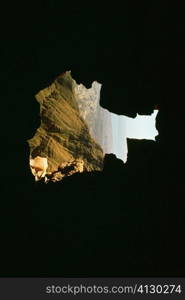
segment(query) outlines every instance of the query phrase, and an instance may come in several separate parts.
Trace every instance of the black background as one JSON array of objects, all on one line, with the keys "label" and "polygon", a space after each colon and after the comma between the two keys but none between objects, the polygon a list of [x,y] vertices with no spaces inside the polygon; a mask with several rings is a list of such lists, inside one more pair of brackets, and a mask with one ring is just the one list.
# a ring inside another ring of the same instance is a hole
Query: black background
[{"label": "black background", "polygon": [[[167,276],[184,276],[184,231],[185,227],[184,204],[184,65],[184,29],[185,24],[183,7],[164,1],[159,2],[155,1],[138,2],[123,1],[121,6],[113,2],[102,6],[93,2],[84,3],[59,1],[41,1],[36,4],[30,2],[20,6],[18,2],[4,4],[1,8],[1,45],[0,50],[1,94],[1,148],[1,198],[0,207],[1,255],[1,276]],[[113,156],[106,156],[104,171],[72,176],[57,184],[36,184],[31,176],[28,165],[29,151],[26,140],[32,137],[39,124],[39,108],[33,96],[40,90],[49,85],[57,76],[67,70],[71,70],[73,79],[89,88],[95,79],[102,84],[101,105],[112,112],[133,117],[137,114],[150,114],[158,104],[159,109],[156,124],[159,135],[156,143],[148,141],[129,141],[128,163],[125,165]]]}]

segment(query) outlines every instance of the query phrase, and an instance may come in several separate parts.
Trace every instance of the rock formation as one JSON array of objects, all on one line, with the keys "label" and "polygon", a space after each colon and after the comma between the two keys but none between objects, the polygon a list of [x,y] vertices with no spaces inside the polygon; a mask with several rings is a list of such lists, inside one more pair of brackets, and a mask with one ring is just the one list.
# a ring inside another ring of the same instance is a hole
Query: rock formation
[{"label": "rock formation", "polygon": [[34,158],[35,159],[30,158],[30,166],[32,173],[35,177],[35,180],[38,181],[42,178],[45,178],[48,166],[47,158],[46,157],[42,157],[38,156]]},{"label": "rock formation", "polygon": [[[41,125],[36,134],[29,142],[31,149],[31,161],[33,165],[30,164],[32,173],[37,181],[44,177],[46,182],[49,180],[54,181],[58,181],[65,177],[77,172],[82,169],[78,167],[80,161],[83,166],[83,170],[91,171],[96,170],[100,170],[101,166],[96,164],[100,157],[96,158],[97,152],[94,157],[92,149],[97,149],[97,142],[103,150],[101,158],[103,160],[103,154],[114,153],[119,158],[126,162],[127,158],[127,146],[126,137],[136,137],[138,132],[140,136],[145,136],[150,130],[151,125],[145,123],[141,127],[141,120],[137,123],[138,118],[133,120],[127,117],[114,114],[105,109],[100,106],[100,96],[101,84],[96,81],[93,82],[90,88],[86,88],[82,83],[78,85],[69,72],[67,72],[57,78],[54,83],[47,88],[39,92],[36,97],[41,107]],[[37,166],[38,161],[35,161],[36,157],[41,157],[48,160],[47,172],[41,168]],[[89,158],[89,149],[91,157],[87,161],[87,155]],[[136,131],[135,136],[130,136],[132,134]],[[89,145],[86,141],[90,141],[91,147]],[[144,118],[141,115],[140,119]],[[138,130],[139,126],[141,130]]]},{"label": "rock formation", "polygon": [[113,142],[112,125],[111,114],[108,110],[101,107],[100,104],[100,96],[101,84],[96,81],[95,80],[92,84],[91,88],[87,89],[83,84],[75,85],[75,92],[80,110],[80,114],[87,123],[91,134],[95,140],[99,143],[103,150],[104,154],[113,152]]},{"label": "rock formation", "polygon": [[[41,123],[34,136],[28,141],[30,148],[30,155],[33,162],[34,158],[39,156],[48,160],[48,166],[46,175],[57,180],[61,179],[76,172],[81,172],[82,168],[78,166],[80,161],[86,171],[101,170],[103,163],[103,152],[100,146],[93,138],[87,124],[82,117],[85,115],[80,113],[81,106],[79,107],[74,91],[75,83],[70,74],[70,72],[66,72],[58,77],[49,87],[42,90],[35,96],[40,105],[40,111]],[[52,172],[55,176],[51,177]],[[56,176],[57,173],[60,176]]]}]

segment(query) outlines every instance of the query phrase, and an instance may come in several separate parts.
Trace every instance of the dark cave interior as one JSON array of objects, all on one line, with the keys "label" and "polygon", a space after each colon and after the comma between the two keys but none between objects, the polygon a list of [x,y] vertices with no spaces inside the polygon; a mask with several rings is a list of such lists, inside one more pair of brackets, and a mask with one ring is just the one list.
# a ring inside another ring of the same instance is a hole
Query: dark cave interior
[{"label": "dark cave interior", "polygon": [[[1,95],[2,99],[1,134],[1,200],[0,221],[1,243],[1,276],[184,276],[185,226],[184,183],[183,177],[185,145],[184,134],[184,66],[185,62],[184,45],[185,24],[182,10],[166,1],[159,4],[155,1],[143,4],[135,2],[135,9],[126,1],[127,6],[124,11],[116,7],[96,8],[89,4],[82,7],[76,4],[70,7],[65,1],[54,7],[51,1],[41,2],[29,9],[18,5],[10,11],[4,6],[4,12],[10,22],[2,23],[1,72]],[[73,77],[88,88],[95,79],[102,83],[101,98],[101,105],[112,112],[133,117],[137,113],[149,115],[158,104],[160,108],[157,116],[156,125],[159,134],[156,142],[128,140],[129,154],[126,165],[112,154],[105,156],[103,172],[76,174],[58,183],[46,185],[35,183],[28,166],[29,150],[26,140],[32,137],[39,124],[39,106],[33,99],[36,92],[49,85],[58,74],[69,69],[73,70]]]}]

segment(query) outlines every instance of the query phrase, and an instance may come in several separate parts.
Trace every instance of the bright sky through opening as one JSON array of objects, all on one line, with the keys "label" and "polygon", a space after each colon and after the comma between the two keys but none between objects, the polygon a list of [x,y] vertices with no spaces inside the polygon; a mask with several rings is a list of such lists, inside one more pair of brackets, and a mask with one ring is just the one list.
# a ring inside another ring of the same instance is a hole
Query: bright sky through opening
[{"label": "bright sky through opening", "polygon": [[154,110],[153,114],[149,116],[141,115],[137,115],[135,119],[124,116],[121,116],[111,113],[112,124],[113,138],[113,153],[119,158],[126,162],[127,158],[127,143],[126,138],[142,139],[155,140],[155,138],[158,134],[158,130],[157,132],[155,125],[155,121],[158,111],[159,110]]}]

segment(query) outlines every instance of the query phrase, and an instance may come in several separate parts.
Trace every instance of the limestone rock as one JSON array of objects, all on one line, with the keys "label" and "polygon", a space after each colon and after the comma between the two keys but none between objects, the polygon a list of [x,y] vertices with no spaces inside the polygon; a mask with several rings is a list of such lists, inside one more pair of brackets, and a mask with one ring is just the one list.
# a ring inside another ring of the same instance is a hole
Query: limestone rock
[{"label": "limestone rock", "polygon": [[48,165],[47,159],[46,157],[42,157],[38,156],[34,158],[31,158],[30,156],[30,166],[32,174],[35,176],[35,180],[38,181],[45,177],[47,171]]}]

